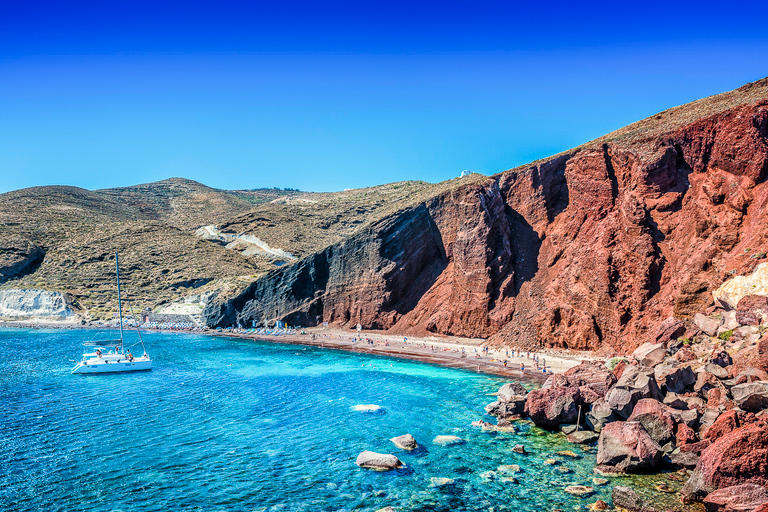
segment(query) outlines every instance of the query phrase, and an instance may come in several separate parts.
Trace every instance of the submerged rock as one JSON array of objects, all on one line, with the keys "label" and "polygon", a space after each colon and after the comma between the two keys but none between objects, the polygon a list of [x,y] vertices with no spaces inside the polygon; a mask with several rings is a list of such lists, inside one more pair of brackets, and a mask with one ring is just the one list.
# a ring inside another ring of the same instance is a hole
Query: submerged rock
[{"label": "submerged rock", "polygon": [[430,486],[435,487],[442,487],[448,485],[454,484],[455,481],[453,479],[445,477],[430,477]]},{"label": "submerged rock", "polygon": [[572,485],[565,488],[565,492],[574,495],[582,497],[586,497],[591,495],[595,492],[593,487],[586,486],[580,485]]},{"label": "submerged rock", "polygon": [[433,439],[433,443],[442,446],[447,446],[466,443],[463,439],[457,436],[453,435],[438,435]]},{"label": "submerged rock", "polygon": [[385,413],[385,409],[379,405],[371,404],[360,404],[352,407],[352,410],[357,412],[366,413],[377,414],[381,414]]},{"label": "submerged rock", "polygon": [[389,454],[385,454],[369,451],[363,451],[358,456],[355,463],[362,468],[371,469],[379,471],[385,471],[399,468],[405,465],[396,456]]}]

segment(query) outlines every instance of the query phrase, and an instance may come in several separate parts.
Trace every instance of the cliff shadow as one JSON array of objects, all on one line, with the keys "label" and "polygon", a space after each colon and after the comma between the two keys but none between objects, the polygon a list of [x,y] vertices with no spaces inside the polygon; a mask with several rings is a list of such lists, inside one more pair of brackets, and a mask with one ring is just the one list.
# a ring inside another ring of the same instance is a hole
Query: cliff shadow
[{"label": "cliff shadow", "polygon": [[400,216],[381,233],[381,244],[378,252],[383,263],[394,263],[393,269],[382,274],[385,281],[388,298],[382,305],[382,312],[393,311],[403,316],[413,310],[423,295],[433,286],[448,264],[446,252],[440,232],[426,205],[422,204]]},{"label": "cliff shadow", "polygon": [[513,257],[514,278],[513,295],[517,296],[523,284],[533,279],[539,270],[538,259],[541,246],[539,235],[521,214],[507,206],[507,214],[510,227],[510,247]]}]

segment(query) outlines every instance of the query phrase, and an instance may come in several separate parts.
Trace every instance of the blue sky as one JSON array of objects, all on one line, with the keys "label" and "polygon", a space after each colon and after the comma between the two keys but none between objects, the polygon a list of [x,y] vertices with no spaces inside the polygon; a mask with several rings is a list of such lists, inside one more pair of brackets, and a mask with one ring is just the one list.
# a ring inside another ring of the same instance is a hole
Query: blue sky
[{"label": "blue sky", "polygon": [[193,2],[30,2],[0,3],[0,192],[37,185],[64,184],[92,189],[131,185],[180,175],[219,188],[286,187],[320,191],[366,186],[408,179],[436,182],[456,176],[466,168],[489,175],[564,150],[667,108],[731,89],[768,75],[767,2],[744,2],[731,9],[724,4],[645,2],[634,5],[558,3],[539,5],[505,2]]}]

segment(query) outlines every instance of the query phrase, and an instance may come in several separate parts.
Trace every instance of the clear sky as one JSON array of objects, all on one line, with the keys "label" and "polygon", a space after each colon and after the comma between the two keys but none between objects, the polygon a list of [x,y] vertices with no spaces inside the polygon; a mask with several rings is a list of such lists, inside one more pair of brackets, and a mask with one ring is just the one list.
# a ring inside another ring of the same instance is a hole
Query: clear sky
[{"label": "clear sky", "polygon": [[0,192],[37,185],[64,184],[92,189],[130,185],[180,176],[225,189],[271,187],[326,191],[411,179],[435,182],[457,176],[465,168],[489,175],[564,150],[667,108],[732,89],[768,75],[768,2],[747,0],[738,4],[666,1],[586,3],[472,1],[410,2],[359,0],[354,2],[272,0],[268,2],[57,1],[7,1],[0,3]]}]

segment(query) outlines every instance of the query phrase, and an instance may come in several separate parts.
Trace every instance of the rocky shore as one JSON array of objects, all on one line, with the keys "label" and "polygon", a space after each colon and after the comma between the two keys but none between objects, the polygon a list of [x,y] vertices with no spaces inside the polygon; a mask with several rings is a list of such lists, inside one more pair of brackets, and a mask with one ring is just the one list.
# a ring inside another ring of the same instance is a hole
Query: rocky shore
[{"label": "rocky shore", "polygon": [[[497,400],[486,407],[488,413],[497,417],[499,427],[524,418],[545,429],[563,431],[573,443],[597,443],[595,473],[606,475],[659,472],[683,468],[688,478],[679,495],[681,503],[703,502],[707,511],[729,512],[742,511],[768,512],[768,327],[768,298],[759,296],[744,296],[734,309],[724,301],[695,317],[691,326],[674,318],[662,323],[655,343],[646,343],[627,356],[617,355],[604,361],[583,362],[561,374],[552,375],[539,389],[528,392],[520,385],[506,385],[499,390]],[[613,492],[614,505],[626,510],[648,512],[657,510],[627,487],[617,486]]]}]

